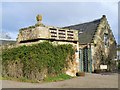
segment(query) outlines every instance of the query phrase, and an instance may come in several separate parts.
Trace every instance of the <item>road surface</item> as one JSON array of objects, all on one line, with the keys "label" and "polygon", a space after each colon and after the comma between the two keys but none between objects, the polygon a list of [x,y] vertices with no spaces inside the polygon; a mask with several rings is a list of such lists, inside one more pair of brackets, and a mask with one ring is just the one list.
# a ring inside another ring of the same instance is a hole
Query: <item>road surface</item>
[{"label": "road surface", "polygon": [[118,88],[118,75],[117,73],[104,75],[98,74],[88,74],[88,73],[84,76],[86,77],[78,77],[63,81],[54,82],[44,83],[31,83],[21,82],[6,80],[2,80],[2,88]]}]

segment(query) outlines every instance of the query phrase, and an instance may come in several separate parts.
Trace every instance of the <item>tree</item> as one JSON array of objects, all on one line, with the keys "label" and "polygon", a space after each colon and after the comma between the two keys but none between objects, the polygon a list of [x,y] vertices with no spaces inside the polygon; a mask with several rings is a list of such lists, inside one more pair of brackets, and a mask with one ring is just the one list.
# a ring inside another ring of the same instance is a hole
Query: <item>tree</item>
[{"label": "tree", "polygon": [[11,39],[10,35],[9,34],[9,33],[3,31],[0,33],[0,35],[1,33],[0,38],[5,39]]}]

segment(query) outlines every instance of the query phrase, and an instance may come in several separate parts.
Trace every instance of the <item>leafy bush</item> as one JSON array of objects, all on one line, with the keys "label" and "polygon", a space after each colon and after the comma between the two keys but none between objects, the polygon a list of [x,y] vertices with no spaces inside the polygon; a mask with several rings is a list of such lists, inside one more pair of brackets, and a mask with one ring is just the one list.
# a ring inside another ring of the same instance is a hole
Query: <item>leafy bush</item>
[{"label": "leafy bush", "polygon": [[74,50],[72,46],[73,45],[67,44],[69,45],[59,45],[55,46],[48,42],[45,42],[37,44],[30,46],[22,46],[15,48],[3,50],[2,57],[3,58],[2,62],[3,68],[3,73],[2,71],[3,76],[17,77],[18,78],[24,77],[30,79],[32,79],[43,80],[46,75],[48,76],[52,76],[57,75],[64,72],[64,68],[66,68],[68,66],[66,61],[69,56],[70,61],[71,59],[72,61],[72,55],[74,54]]}]

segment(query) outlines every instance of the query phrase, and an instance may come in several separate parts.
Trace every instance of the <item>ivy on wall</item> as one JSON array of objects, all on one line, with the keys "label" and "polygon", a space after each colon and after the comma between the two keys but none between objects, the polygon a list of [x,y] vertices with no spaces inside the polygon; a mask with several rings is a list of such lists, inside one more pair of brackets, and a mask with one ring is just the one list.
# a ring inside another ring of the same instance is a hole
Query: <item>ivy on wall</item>
[{"label": "ivy on wall", "polygon": [[68,58],[67,60],[68,57],[70,61],[71,59],[72,61],[72,55],[74,54],[74,50],[71,44],[58,45],[56,46],[48,42],[44,42],[42,43],[37,44],[30,46],[21,46],[16,48],[8,49],[3,50],[2,57],[3,72],[2,75],[5,76],[15,77],[19,78],[20,77],[24,77],[29,79],[33,79],[42,80],[46,75],[50,76],[51,75],[57,75],[61,73],[64,73],[64,68],[67,68],[68,64],[67,63]]}]

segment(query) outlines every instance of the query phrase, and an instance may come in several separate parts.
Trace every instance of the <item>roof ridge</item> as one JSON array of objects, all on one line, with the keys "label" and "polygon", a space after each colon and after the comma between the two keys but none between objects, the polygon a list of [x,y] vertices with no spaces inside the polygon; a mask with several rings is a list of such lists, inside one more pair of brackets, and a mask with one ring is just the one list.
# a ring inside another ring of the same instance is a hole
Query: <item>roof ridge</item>
[{"label": "roof ridge", "polygon": [[64,28],[75,26],[85,24],[92,23],[102,19],[103,18],[98,18],[100,19],[95,19],[91,21],[82,23],[76,24],[71,25],[63,27]]},{"label": "roof ridge", "polygon": [[100,19],[96,19],[88,22],[82,23],[79,24],[86,24],[90,23],[95,22],[102,19],[103,18],[98,18]]}]

